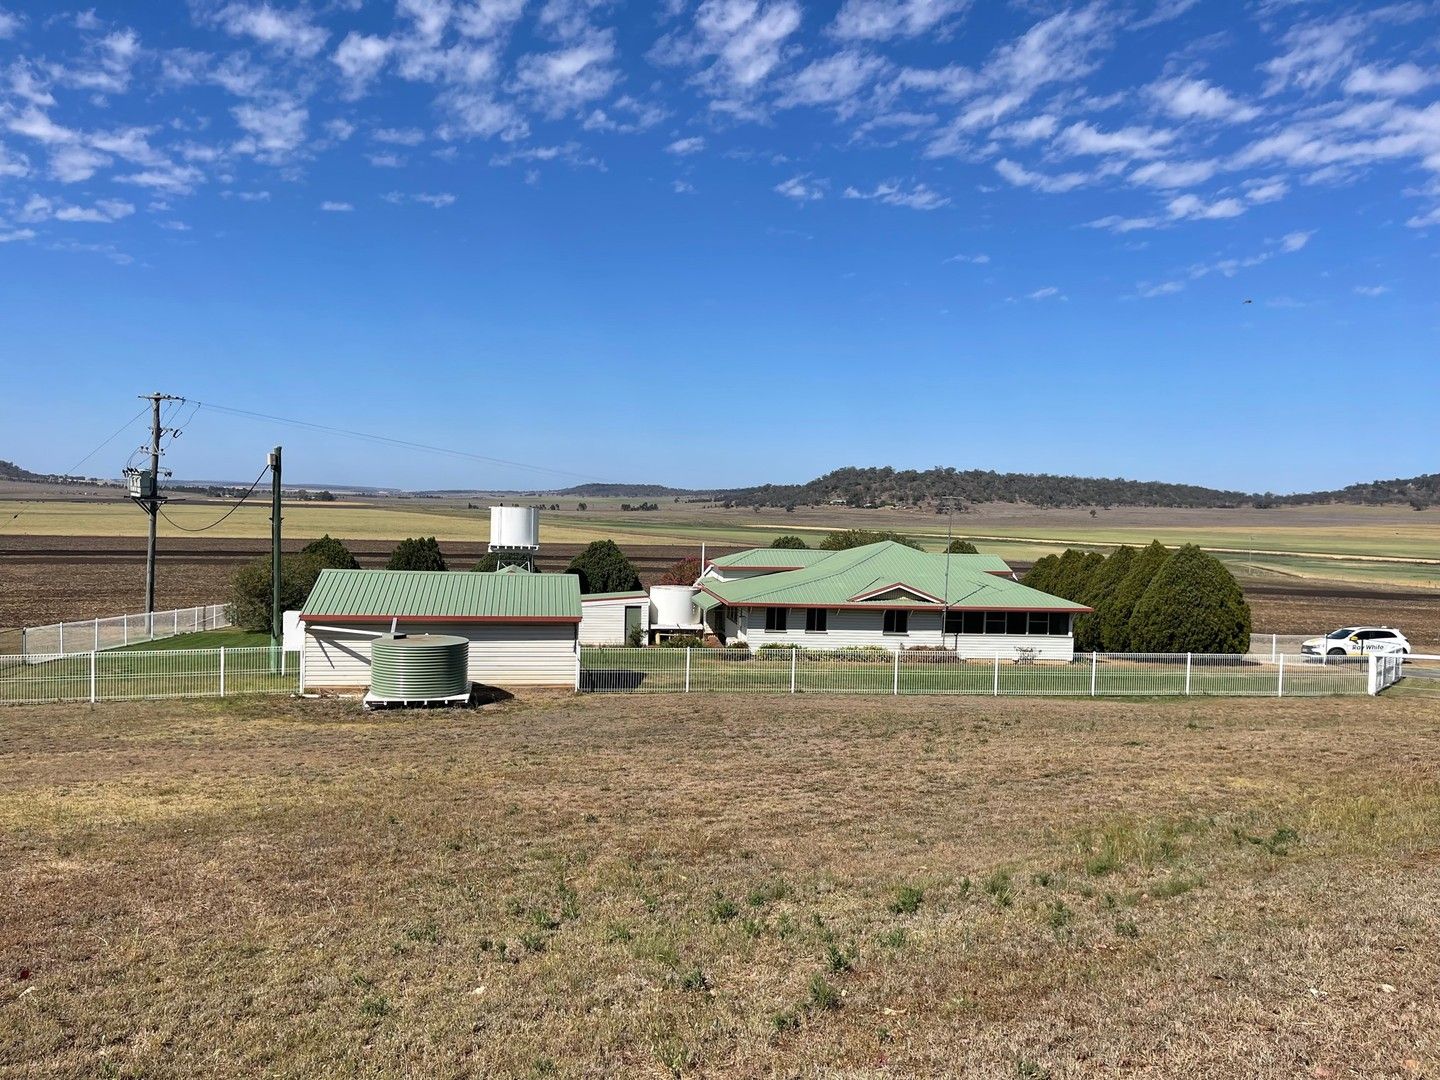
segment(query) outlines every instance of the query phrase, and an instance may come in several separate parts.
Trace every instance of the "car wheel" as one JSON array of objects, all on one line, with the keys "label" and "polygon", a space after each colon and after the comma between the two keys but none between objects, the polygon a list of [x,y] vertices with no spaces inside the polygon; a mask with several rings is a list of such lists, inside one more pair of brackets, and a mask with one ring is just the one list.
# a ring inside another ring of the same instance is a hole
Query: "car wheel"
[{"label": "car wheel", "polygon": [[1343,656],[1347,655],[1346,651],[1341,648],[1333,648],[1328,651],[1327,655],[1332,656]]}]

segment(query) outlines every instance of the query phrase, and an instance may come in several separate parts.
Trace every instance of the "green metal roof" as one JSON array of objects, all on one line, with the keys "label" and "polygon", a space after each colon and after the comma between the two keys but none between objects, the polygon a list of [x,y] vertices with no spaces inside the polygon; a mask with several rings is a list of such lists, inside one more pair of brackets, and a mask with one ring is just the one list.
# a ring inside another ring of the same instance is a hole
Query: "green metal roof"
[{"label": "green metal roof", "polygon": [[630,590],[626,591],[608,592],[582,594],[581,598],[582,602],[604,600],[627,599],[633,598],[637,599],[648,598],[648,594],[642,590]]},{"label": "green metal roof", "polygon": [[1013,580],[986,571],[983,557],[926,553],[889,541],[833,553],[805,568],[727,582],[703,579],[703,588],[729,606],[904,607],[948,606],[956,608],[1089,611],[1082,605],[1026,587]]},{"label": "green metal roof", "polygon": [[351,570],[324,569],[304,606],[302,618],[307,621],[323,618],[380,621],[392,618],[477,620],[578,621],[581,616],[578,576],[569,574],[522,574],[428,571]]},{"label": "green metal roof", "polygon": [[[824,561],[847,553],[828,550],[812,549],[784,549],[756,548],[709,560],[711,565],[724,568],[747,569],[802,568],[816,566]],[[952,554],[952,572],[963,560],[966,567],[984,571],[1009,574],[1012,570],[1000,556],[983,554]]]}]

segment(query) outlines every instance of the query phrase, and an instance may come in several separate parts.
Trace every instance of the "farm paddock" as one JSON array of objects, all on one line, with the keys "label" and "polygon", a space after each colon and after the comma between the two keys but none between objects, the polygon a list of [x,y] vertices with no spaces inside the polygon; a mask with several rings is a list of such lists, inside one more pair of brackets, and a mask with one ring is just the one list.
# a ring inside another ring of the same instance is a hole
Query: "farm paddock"
[{"label": "farm paddock", "polygon": [[591,698],[536,693],[481,711],[362,715],[353,703],[261,699],[7,708],[0,721],[0,1075],[114,1076],[353,1075],[860,1075],[1414,1077],[1440,1070],[1440,781],[1440,700],[1394,692],[1378,699],[1122,702],[789,697]]}]

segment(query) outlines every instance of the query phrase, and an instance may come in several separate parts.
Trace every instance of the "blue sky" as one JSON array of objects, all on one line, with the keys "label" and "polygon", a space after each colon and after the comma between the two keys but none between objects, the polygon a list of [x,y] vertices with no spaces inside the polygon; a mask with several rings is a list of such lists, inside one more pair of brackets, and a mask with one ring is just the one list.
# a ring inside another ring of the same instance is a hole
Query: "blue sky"
[{"label": "blue sky", "polygon": [[[703,485],[802,480],[844,463],[1122,475],[1283,492],[1435,470],[1440,312],[1440,16],[1434,3],[985,3],[960,0],[709,0],[650,5],[558,0],[373,0],[102,3],[78,9],[0,0],[0,428],[0,455],[38,469],[63,470],[140,406],[133,396],[156,388],[198,401],[388,435],[538,466],[532,471],[357,442],[199,408],[167,456],[179,476],[249,478],[279,440],[295,481],[446,487],[559,487],[583,478]],[[83,469],[113,473],[143,433],[137,424]]]}]

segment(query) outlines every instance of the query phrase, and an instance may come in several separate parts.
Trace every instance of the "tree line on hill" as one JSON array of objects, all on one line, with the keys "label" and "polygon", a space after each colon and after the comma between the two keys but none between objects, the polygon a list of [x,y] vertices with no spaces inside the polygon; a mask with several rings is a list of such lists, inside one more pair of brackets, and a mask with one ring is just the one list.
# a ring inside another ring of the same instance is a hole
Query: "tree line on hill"
[{"label": "tree line on hill", "polygon": [[1024,585],[1094,608],[1093,612],[1076,616],[1074,628],[1076,652],[1187,653],[1239,654],[1249,650],[1252,617],[1238,584],[1222,562],[1190,543],[1172,552],[1156,540],[1142,550],[1124,545],[1108,556],[1069,549],[1059,556],[1049,555],[1040,559],[1022,579]]}]

